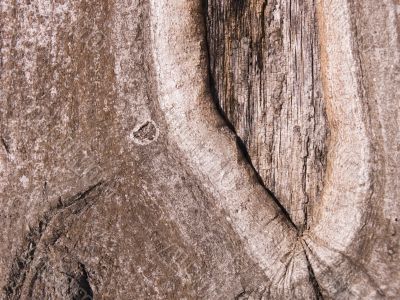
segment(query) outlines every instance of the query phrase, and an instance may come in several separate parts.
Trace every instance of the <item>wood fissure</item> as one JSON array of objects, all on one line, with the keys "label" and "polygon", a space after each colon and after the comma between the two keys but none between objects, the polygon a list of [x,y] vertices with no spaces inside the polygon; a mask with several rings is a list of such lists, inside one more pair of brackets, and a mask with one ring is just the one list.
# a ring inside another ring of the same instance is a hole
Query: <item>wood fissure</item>
[{"label": "wood fissure", "polygon": [[293,220],[297,227],[304,231],[312,221],[310,212],[321,197],[326,161],[328,127],[325,122],[325,112],[319,70],[318,34],[315,27],[315,4],[311,1],[300,2],[296,1],[247,1],[239,17],[230,7],[235,1],[222,2],[209,0],[207,19],[211,74],[215,83],[219,104],[245,144],[255,167],[267,187],[274,193]]}]

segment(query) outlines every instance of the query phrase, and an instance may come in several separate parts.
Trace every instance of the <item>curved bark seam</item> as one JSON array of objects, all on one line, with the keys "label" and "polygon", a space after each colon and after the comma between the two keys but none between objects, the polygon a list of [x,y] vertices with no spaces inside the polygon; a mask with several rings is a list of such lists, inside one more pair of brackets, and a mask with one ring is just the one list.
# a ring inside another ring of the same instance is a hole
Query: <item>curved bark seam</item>
[{"label": "curved bark seam", "polygon": [[[204,21],[205,41],[205,50],[207,58],[207,83],[210,94],[216,109],[220,116],[221,116],[228,127],[233,133],[236,139],[236,143],[238,147],[241,151],[243,156],[253,171],[259,182],[268,194],[277,205],[280,209],[282,213],[292,226],[297,230],[299,235],[299,229],[290,216],[287,210],[278,199],[275,195],[265,184],[262,178],[259,173],[254,166],[245,144],[241,137],[238,134],[233,124],[228,118],[226,114],[221,107],[214,78],[212,74],[210,54],[210,48],[208,39],[207,20],[208,0],[202,0]],[[267,0],[263,4],[263,11],[265,14],[265,9],[267,4]]]},{"label": "curved bark seam", "polygon": [[[237,149],[237,137],[218,113],[212,100],[207,82],[207,59],[205,52],[204,17],[200,3],[196,1],[165,1],[151,0],[151,10],[153,53],[156,69],[160,108],[164,113],[169,129],[169,138],[177,144],[195,175],[202,179],[205,188],[209,189],[218,200],[218,204],[227,212],[228,218],[235,230],[244,242],[249,253],[270,276],[285,267],[284,258],[297,240],[297,230],[283,213],[278,204],[274,202],[256,178],[257,176],[248,162],[244,160],[243,153]],[[269,220],[275,217],[278,211],[284,217],[278,222],[269,223]],[[267,227],[262,222],[266,221]]]}]

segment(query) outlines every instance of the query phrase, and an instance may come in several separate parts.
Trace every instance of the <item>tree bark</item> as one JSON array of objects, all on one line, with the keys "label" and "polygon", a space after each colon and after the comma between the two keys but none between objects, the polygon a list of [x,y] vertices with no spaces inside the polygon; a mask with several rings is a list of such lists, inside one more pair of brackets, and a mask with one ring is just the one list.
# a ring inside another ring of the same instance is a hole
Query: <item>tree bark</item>
[{"label": "tree bark", "polygon": [[353,299],[398,298],[400,292],[399,225],[400,165],[399,102],[400,96],[399,29],[399,3],[395,0],[373,1],[349,0],[254,0],[200,1],[188,0],[1,1],[0,178],[1,223],[0,248],[1,299]]}]

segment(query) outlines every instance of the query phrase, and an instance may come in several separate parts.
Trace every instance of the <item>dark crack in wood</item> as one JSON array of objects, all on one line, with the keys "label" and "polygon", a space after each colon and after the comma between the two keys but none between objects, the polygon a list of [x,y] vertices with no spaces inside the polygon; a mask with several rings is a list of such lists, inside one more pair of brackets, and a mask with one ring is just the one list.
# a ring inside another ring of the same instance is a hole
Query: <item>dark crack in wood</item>
[{"label": "dark crack in wood", "polygon": [[205,50],[207,57],[207,68],[208,78],[207,83],[212,99],[217,111],[223,119],[228,128],[232,131],[236,139],[236,143],[241,153],[246,161],[250,166],[259,183],[260,183],[266,192],[273,200],[280,210],[285,217],[285,221],[287,221],[289,225],[299,231],[298,228],[291,218],[289,213],[281,203],[270,189],[268,189],[259,173],[254,166],[250,156],[247,149],[246,145],[242,139],[238,134],[234,126],[227,116],[220,104],[220,102],[218,99],[218,95],[216,86],[215,81],[213,77],[211,65],[210,49],[208,33],[207,22],[208,0],[202,0],[204,23],[206,37],[205,38]]}]

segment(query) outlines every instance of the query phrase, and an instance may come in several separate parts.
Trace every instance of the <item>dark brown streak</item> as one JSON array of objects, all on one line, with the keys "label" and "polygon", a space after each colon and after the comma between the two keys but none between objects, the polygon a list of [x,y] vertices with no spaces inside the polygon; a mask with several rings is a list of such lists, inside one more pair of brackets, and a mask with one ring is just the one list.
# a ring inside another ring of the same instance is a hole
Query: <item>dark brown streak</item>
[{"label": "dark brown streak", "polygon": [[263,44],[265,37],[265,13],[268,2],[269,1],[265,0],[262,5],[261,12],[261,35],[259,41],[259,49],[257,55],[257,62],[258,66],[261,71],[263,70],[263,59],[264,61],[263,54]]}]

